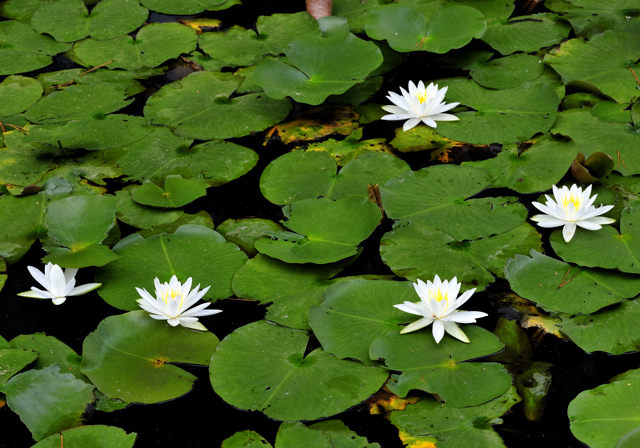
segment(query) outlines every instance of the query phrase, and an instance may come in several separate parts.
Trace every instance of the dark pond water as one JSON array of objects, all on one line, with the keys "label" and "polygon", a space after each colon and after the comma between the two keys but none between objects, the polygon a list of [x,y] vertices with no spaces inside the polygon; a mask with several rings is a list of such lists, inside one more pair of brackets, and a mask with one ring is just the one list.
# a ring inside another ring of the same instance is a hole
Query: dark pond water
[{"label": "dark pond water", "polygon": [[[207,368],[186,366],[198,379],[192,392],[174,401],[151,405],[137,405],[112,413],[94,412],[87,423],[113,425],[138,434],[136,448],[159,447],[218,447],[222,441],[237,431],[253,429],[273,443],[279,424],[261,414],[238,410],[226,404],[212,391]],[[509,448],[543,447],[548,448],[575,448],[584,446],[571,435],[566,411],[568,404],[578,393],[606,382],[615,375],[640,366],[640,354],[613,356],[600,353],[586,354],[572,343],[547,335],[535,349],[534,360],[553,363],[553,379],[547,411],[539,423],[526,421],[518,404],[504,419],[504,424],[495,427]],[[28,290],[33,282],[26,269],[28,265],[40,266],[44,253],[37,243],[22,260],[8,268],[9,280],[0,294],[0,334],[9,340],[18,335],[42,332],[56,337],[80,353],[83,339],[107,316],[122,313],[103,302],[95,292],[55,307],[49,302],[16,297],[16,293]],[[280,208],[263,199],[258,186],[260,174],[268,163],[288,150],[277,142],[262,147],[262,135],[257,135],[234,140],[240,144],[253,148],[260,156],[259,164],[247,175],[221,187],[209,189],[208,195],[187,207],[190,213],[206,209],[217,225],[229,218],[261,217],[279,220]],[[370,416],[364,404],[334,417],[343,420],[351,429],[386,448],[402,447],[395,428],[382,416]],[[217,302],[215,307],[224,310],[224,315],[203,317],[202,322],[221,339],[239,326],[264,318],[264,305],[230,299]],[[374,102],[385,102],[386,92],[428,73],[430,79],[463,74],[443,71],[437,64],[437,59],[424,55],[409,55],[401,67],[385,76],[385,84],[375,98]],[[246,0],[243,7],[206,15],[218,18],[227,26],[235,24],[251,28],[259,15],[301,11],[304,7],[304,1],[272,1]],[[379,239],[391,226],[387,223],[379,228],[363,245],[364,250],[359,260],[340,275],[377,274],[392,274],[379,257]],[[25,448],[33,445],[30,432],[6,406],[0,409],[0,448]],[[487,291],[475,295],[473,308],[490,314],[478,324],[492,331],[497,317]],[[384,122],[366,126],[364,138],[392,137],[397,123]],[[414,170],[429,164],[429,154],[414,153],[405,157]],[[77,276],[78,284],[93,282],[94,269],[82,269]],[[59,56],[55,65],[44,70],[53,71],[73,67],[73,63]],[[127,109],[127,113],[140,115],[144,101],[144,92],[135,104]],[[491,156],[490,152],[472,153],[460,154],[460,160]],[[176,17],[152,14],[151,21],[172,21]],[[494,292],[507,287],[503,281],[497,281],[489,290]],[[147,82],[151,88],[165,82],[160,76]],[[133,232],[133,228],[120,224],[123,236]],[[522,202],[529,205],[533,197],[521,196]],[[488,191],[483,194],[493,196],[502,192]],[[119,188],[116,182],[110,186]]]}]

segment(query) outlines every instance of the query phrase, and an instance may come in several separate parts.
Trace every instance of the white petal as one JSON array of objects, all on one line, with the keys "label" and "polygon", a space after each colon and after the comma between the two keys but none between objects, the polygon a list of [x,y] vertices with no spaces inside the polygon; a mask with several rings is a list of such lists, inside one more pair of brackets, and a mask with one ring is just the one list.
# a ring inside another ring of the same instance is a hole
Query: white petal
[{"label": "white petal", "polygon": [[436,114],[431,114],[428,116],[432,119],[436,121],[459,121],[459,117],[455,115],[442,113],[438,113]]},{"label": "white petal", "polygon": [[181,322],[181,325],[184,327],[196,330],[203,331],[208,331],[206,327],[199,322],[195,321],[197,322]]},{"label": "white petal", "polygon": [[405,327],[401,330],[400,334],[404,334],[418,330],[425,327],[429,325],[433,322],[433,318],[425,317],[422,318],[412,323]]},{"label": "white petal", "polygon": [[[568,221],[564,221],[556,219],[554,220],[549,220],[536,223],[539,227],[548,228],[552,228],[566,225]],[[538,216],[540,215],[535,215]],[[533,216],[532,219],[533,221]]]},{"label": "white petal", "polygon": [[576,229],[576,224],[574,223],[568,223],[564,225],[563,232],[563,236],[564,240],[568,243],[573,237],[575,233]]},{"label": "white petal", "polygon": [[52,299],[57,297],[55,296],[48,291],[44,291],[34,287],[31,288],[31,289],[34,293],[38,294],[41,298]]},{"label": "white petal", "polygon": [[430,117],[422,117],[422,122],[426,125],[430,127],[435,128],[437,127],[437,123]]},{"label": "white petal", "polygon": [[598,230],[602,228],[602,226],[598,224],[591,222],[587,220],[581,220],[574,223],[578,226],[584,228],[588,230]]},{"label": "white petal", "polygon": [[396,307],[396,308],[408,313],[416,315],[420,315],[422,316],[423,314],[417,311],[415,304],[414,304],[410,302],[404,302],[403,304],[398,304],[393,306]]},{"label": "white petal", "polygon": [[445,320],[448,321],[460,323],[474,323],[478,319],[489,315],[483,312],[473,311],[460,311],[457,310],[445,318]]},{"label": "white petal", "polygon": [[464,332],[458,327],[456,323],[452,322],[444,322],[444,328],[446,332],[455,338],[465,343],[469,343],[470,341]]},{"label": "white petal", "polygon": [[57,265],[52,265],[49,280],[49,290],[54,296],[58,297],[62,297],[65,289],[66,283],[65,277],[61,267]]},{"label": "white petal", "polygon": [[60,305],[66,301],[66,297],[62,297],[60,298],[56,298],[52,299],[53,304],[56,305]]},{"label": "white petal", "polygon": [[68,294],[66,295],[72,296],[84,294],[96,289],[102,285],[101,283],[89,283],[87,284],[78,286],[72,289],[72,291]]},{"label": "white petal", "polygon": [[66,268],[64,271],[65,280],[68,284],[71,280],[73,280],[75,276],[78,271],[78,269],[74,268]]},{"label": "white petal", "polygon": [[73,277],[66,285],[62,294],[60,295],[65,297],[71,294],[69,293],[74,289],[76,281]]},{"label": "white petal", "polygon": [[33,298],[40,299],[50,299],[53,297],[44,297],[36,292],[34,291],[24,291],[26,292],[19,293],[16,295],[23,297]]},{"label": "white petal", "polygon": [[605,225],[607,224],[611,224],[615,222],[615,219],[611,218],[603,217],[595,216],[597,217],[592,217],[581,221],[588,221],[595,224]]},{"label": "white petal", "polygon": [[380,118],[383,120],[389,121],[406,120],[411,119],[411,117],[410,115],[402,114],[400,115],[386,115]]},{"label": "white petal", "polygon": [[406,121],[403,126],[403,131],[407,131],[411,129],[420,123],[420,119],[416,118],[413,118]]},{"label": "white petal", "polygon": [[434,339],[438,344],[443,337],[444,335],[444,322],[440,320],[435,320],[433,323],[433,327],[432,331]]},{"label": "white petal", "polygon": [[380,107],[383,109],[383,110],[392,114],[398,114],[402,115],[403,114],[408,116],[406,110],[400,107],[393,105],[388,105]]},{"label": "white petal", "polygon": [[27,267],[27,268],[34,279],[42,286],[47,290],[49,286],[46,278],[44,273],[43,273],[34,267],[30,266]]},{"label": "white petal", "polygon": [[170,325],[174,327],[180,324],[180,320],[178,319],[171,318],[167,320],[167,321]]}]

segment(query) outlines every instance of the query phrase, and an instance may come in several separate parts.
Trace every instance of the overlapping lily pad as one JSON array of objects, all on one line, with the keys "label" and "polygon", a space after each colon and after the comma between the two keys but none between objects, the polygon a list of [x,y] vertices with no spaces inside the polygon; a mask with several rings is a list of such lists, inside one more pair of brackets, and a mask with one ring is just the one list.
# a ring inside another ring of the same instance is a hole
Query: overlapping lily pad
[{"label": "overlapping lily pad", "polygon": [[477,144],[526,142],[535,134],[547,132],[555,121],[560,100],[553,87],[547,84],[538,84],[501,90],[492,90],[484,88],[473,81],[464,79],[457,79],[438,85],[442,87],[448,85],[447,102],[458,102],[474,110],[457,113],[459,121],[438,123],[437,131],[442,135],[453,140]]},{"label": "overlapping lily pad", "polygon": [[393,271],[397,275],[415,282],[419,278],[425,281],[433,278],[436,274],[444,278],[456,277],[463,285],[462,290],[474,288],[481,290],[494,281],[494,275],[504,277],[505,262],[516,254],[527,253],[531,250],[542,250],[540,234],[531,226],[525,223],[513,230],[502,234],[479,240],[459,242],[447,233],[412,222],[407,226],[398,228],[382,236],[380,252],[383,260]]},{"label": "overlapping lily pad", "polygon": [[185,394],[192,388],[195,376],[169,363],[185,363],[206,366],[218,343],[217,337],[213,333],[192,331],[180,326],[172,327],[165,322],[152,319],[144,310],[105,318],[95,331],[88,335],[83,344],[82,371],[100,391],[110,398],[118,398],[127,402],[154,403],[170,400]]},{"label": "overlapping lily pad", "polygon": [[327,199],[310,199],[296,202],[283,208],[283,212],[287,220],[281,223],[293,232],[274,232],[270,238],[263,238],[255,243],[256,249],[263,254],[290,263],[312,263],[323,264],[335,262],[356,254],[356,246],[370,235],[376,228],[381,218],[380,209],[372,202],[367,199],[352,196],[334,201]]},{"label": "overlapping lily pad", "polygon": [[514,291],[521,296],[536,303],[544,308],[565,313],[574,314],[580,313],[587,314],[592,313],[604,307],[621,301],[636,296],[640,290],[640,277],[618,272],[572,266],[559,260],[547,256],[535,251],[531,251],[531,257],[523,255],[515,255],[514,259],[508,262],[506,266],[506,277]]},{"label": "overlapping lily pad", "polygon": [[320,197],[331,199],[340,199],[350,196],[355,196],[367,198],[367,186],[376,184],[383,185],[390,179],[400,174],[410,170],[409,165],[400,159],[390,154],[372,153],[364,154],[350,161],[336,174],[337,166],[332,156],[326,152],[312,151],[293,151],[282,156],[275,160],[264,170],[260,180],[260,188],[264,196],[271,202],[281,205],[289,204],[305,199],[314,199]]},{"label": "overlapping lily pad", "polygon": [[242,409],[263,411],[270,418],[287,421],[312,420],[337,414],[361,402],[381,387],[388,375],[384,369],[364,366],[356,361],[340,360],[318,348],[304,356],[309,337],[305,331],[292,330],[262,321],[258,321],[237,329],[222,341],[211,359],[210,370],[210,379],[215,392],[229,404]]},{"label": "overlapping lily pad", "polygon": [[152,118],[153,123],[167,126],[180,135],[203,140],[218,138],[240,137],[255,131],[260,131],[283,120],[288,114],[292,105],[288,99],[275,100],[261,93],[238,96],[228,99],[243,81],[230,73],[208,72],[199,72],[165,86],[149,98],[144,109],[145,116]]},{"label": "overlapping lily pad", "polygon": [[536,56],[520,53],[514,55],[493,59],[489,62],[479,61],[474,65],[470,67],[472,78],[479,84],[485,87],[497,89],[506,89],[518,87],[527,81],[532,81],[541,75],[546,68],[541,59]]},{"label": "overlapping lily pad", "polygon": [[640,11],[637,4],[632,0],[611,0],[606,2],[602,2],[598,0],[550,0],[544,3],[548,9],[560,13],[563,19],[568,20],[577,34],[582,35],[586,34],[591,35],[610,29],[630,21],[635,21]]},{"label": "overlapping lily pad", "polygon": [[[231,279],[239,267],[243,265],[247,259],[246,255],[235,245],[226,241],[219,233],[205,227],[185,224],[172,234],[162,234],[143,239],[139,234],[133,234],[121,240],[112,250],[121,257],[96,272],[96,281],[104,284],[99,290],[100,296],[108,303],[117,308],[127,310],[135,310],[140,309],[136,301],[139,297],[135,288],[144,288],[151,292],[154,291],[153,281],[157,276],[161,282],[167,282],[175,274],[182,283],[192,276],[194,286],[200,284],[202,288],[212,286],[203,299],[214,301],[231,295]],[[135,272],[135,276],[130,273]]]},{"label": "overlapping lily pad", "polygon": [[470,166],[441,165],[408,172],[390,180],[380,190],[385,210],[388,216],[403,222],[411,221],[420,223],[448,233],[458,240],[475,239],[505,232],[513,229],[523,223],[527,214],[525,207],[514,197],[468,199],[491,185],[494,179],[487,171]]},{"label": "overlapping lily pad", "polygon": [[12,377],[34,361],[38,357],[38,353],[31,350],[8,348],[0,348],[0,386],[7,382]]},{"label": "overlapping lily pad", "polygon": [[505,187],[523,194],[546,191],[553,185],[557,184],[566,173],[579,151],[578,145],[571,141],[542,137],[523,144],[505,145],[496,157],[471,164],[486,170],[496,178],[491,187]]},{"label": "overlapping lily pad", "polygon": [[385,364],[392,370],[403,371],[398,375],[392,375],[392,379],[387,386],[391,391],[401,397],[405,397],[411,389],[418,389],[434,394],[451,406],[458,407],[480,405],[505,393],[511,385],[512,377],[500,363],[469,363],[464,361],[483,357],[502,350],[504,346],[495,335],[479,327],[472,325],[464,325],[463,330],[472,342],[468,344],[446,335],[440,343],[436,343],[429,329],[402,335],[396,331],[392,331],[378,338],[371,344],[370,355],[372,359],[384,359]]},{"label": "overlapping lily pad", "polygon": [[128,434],[122,429],[110,426],[95,425],[83,426],[63,431],[59,434],[55,434],[35,444],[32,448],[59,448],[62,443],[65,448],[86,448],[88,444],[93,448],[132,448],[136,440],[136,433],[132,433]]},{"label": "overlapping lily pad", "polygon": [[228,219],[219,225],[215,230],[224,236],[226,240],[238,245],[249,257],[253,257],[258,254],[254,243],[261,238],[268,235],[273,232],[282,231],[286,230],[280,224],[267,219],[257,218],[249,218],[245,219]]},{"label": "overlapping lily pad", "polygon": [[365,437],[360,437],[339,420],[325,420],[309,426],[299,423],[283,423],[280,427],[277,434],[275,448],[296,448],[302,446],[310,448],[330,448],[334,447],[349,448],[380,448],[380,445],[376,443],[369,443]]},{"label": "overlapping lily pad", "polygon": [[56,0],[45,4],[34,13],[31,20],[31,25],[38,33],[51,35],[59,42],[73,42],[84,38],[90,35],[95,39],[104,40],[113,39],[129,33],[141,26],[148,18],[148,10],[140,5],[137,0],[103,0],[89,12],[83,0]]},{"label": "overlapping lily pad", "polygon": [[206,195],[206,189],[198,179],[192,179],[188,180],[178,175],[170,175],[165,178],[163,188],[150,181],[146,181],[142,186],[131,190],[132,199],[136,202],[145,205],[164,208],[178,208],[188,204],[200,197]]},{"label": "overlapping lily pad", "polygon": [[50,37],[41,35],[36,32],[27,24],[14,21],[4,21],[0,23],[0,75],[8,75],[26,72],[42,68],[52,63],[52,57],[59,53],[65,52],[71,48],[70,44],[65,44],[59,43]]},{"label": "overlapping lily pad", "polygon": [[381,52],[375,44],[361,40],[347,30],[346,25],[339,22],[326,22],[334,25],[324,33],[325,37],[311,35],[294,40],[284,51],[288,61],[269,59],[258,65],[255,71],[255,80],[271,98],[283,99],[289,96],[300,102],[315,105],[322,103],[329,95],[342,94],[359,82],[363,82],[370,73],[382,64],[383,58]]},{"label": "overlapping lily pad", "polygon": [[39,100],[43,92],[43,87],[40,82],[32,78],[14,75],[6,77],[0,84],[0,117],[8,117],[22,112],[29,108],[34,103]]},{"label": "overlapping lily pad", "polygon": [[481,38],[485,33],[487,24],[482,13],[476,9],[466,6],[456,5],[443,8],[434,13],[427,22],[425,16],[421,12],[411,8],[395,5],[373,8],[366,21],[365,30],[370,37],[377,40],[386,40],[393,49],[401,52],[426,51],[442,54],[454,49],[460,48],[467,44],[474,38]]},{"label": "overlapping lily pad", "polygon": [[547,13],[541,13],[528,16],[520,16],[507,20],[490,20],[482,40],[505,56],[518,51],[531,52],[557,44],[569,35],[571,28],[567,23],[559,19],[558,15]]},{"label": "overlapping lily pad", "polygon": [[163,14],[184,15],[196,14],[206,10],[223,10],[240,3],[240,0],[181,0],[180,2],[176,2],[173,0],[141,0],[142,4],[152,10]]},{"label": "overlapping lily pad", "polygon": [[316,20],[306,12],[291,14],[274,14],[270,16],[262,16],[258,18],[256,25],[256,31],[235,26],[223,32],[215,32],[203,33],[199,38],[199,47],[212,58],[220,61],[230,66],[247,66],[253,64],[268,54],[278,55],[284,52],[288,45],[296,39],[311,35],[320,36],[321,32]]},{"label": "overlapping lily pad", "polygon": [[[320,151],[329,153],[334,159],[339,167],[344,167],[347,163],[360,156],[366,154],[373,152],[382,153],[384,152],[392,154],[392,148],[386,144],[386,139],[382,138],[362,140],[363,128],[357,128],[342,140],[329,139],[325,141],[312,143],[307,146],[307,151]],[[362,116],[360,122],[362,124]]]},{"label": "overlapping lily pad", "polygon": [[60,374],[60,365],[55,364],[40,370],[31,370],[15,376],[1,387],[0,391],[6,394],[8,406],[16,413],[29,429],[34,439],[38,441],[55,433],[63,430],[81,425],[86,408],[95,400],[93,392],[95,387],[75,378],[71,373]]},{"label": "overlapping lily pad", "polygon": [[636,88],[638,84],[631,71],[640,72],[640,64],[636,63],[640,56],[640,43],[637,38],[637,33],[611,30],[594,36],[587,42],[581,39],[571,39],[549,53],[545,57],[545,62],[560,74],[564,83],[569,86],[573,86],[609,96],[619,103],[634,101],[640,96],[640,91]]},{"label": "overlapping lily pad", "polygon": [[73,53],[81,64],[89,67],[93,67],[108,63],[108,69],[122,68],[126,70],[139,70],[145,68],[155,67],[170,59],[176,58],[182,54],[188,54],[196,48],[197,34],[192,28],[176,23],[151,23],[141,28],[135,39],[127,35],[109,40],[98,40],[90,38],[77,42],[74,46]]},{"label": "overlapping lily pad", "polygon": [[309,323],[324,350],[340,358],[355,358],[366,364],[370,364],[369,347],[374,340],[391,332],[399,332],[402,328],[399,324],[411,321],[411,316],[392,306],[407,301],[415,302],[419,300],[410,282],[355,280],[332,285],[323,293],[323,302],[318,306],[312,306],[309,310]]},{"label": "overlapping lily pad", "polygon": [[130,186],[116,192],[117,205],[116,208],[116,215],[119,220],[133,226],[143,229],[149,229],[174,222],[180,218],[183,214],[182,210],[170,210],[147,206],[138,203],[133,200],[131,196],[131,189],[135,186]]},{"label": "overlapping lily pad", "polygon": [[490,448],[501,448],[505,446],[499,435],[492,429],[492,425],[501,423],[500,417],[521,400],[512,386],[504,395],[480,406],[457,408],[430,398],[424,398],[417,403],[408,407],[403,411],[394,411],[391,415],[391,422],[401,430],[407,431],[413,437],[436,436],[438,448],[451,448],[463,446]]}]

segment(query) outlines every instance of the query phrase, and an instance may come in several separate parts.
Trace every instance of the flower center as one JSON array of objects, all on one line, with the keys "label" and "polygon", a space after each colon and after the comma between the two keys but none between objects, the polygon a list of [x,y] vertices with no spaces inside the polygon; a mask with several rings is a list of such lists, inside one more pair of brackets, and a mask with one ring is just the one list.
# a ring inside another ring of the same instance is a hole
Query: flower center
[{"label": "flower center", "polygon": [[181,289],[180,288],[176,289],[172,289],[168,288],[163,291],[162,290],[161,296],[163,301],[168,304],[169,299],[170,300],[175,300],[179,295],[180,306],[182,306],[182,301],[183,303],[184,298],[181,293]]},{"label": "flower center", "polygon": [[419,101],[421,104],[425,102],[427,99],[427,95],[426,91],[420,91],[422,92],[418,92],[414,95],[419,99]]},{"label": "flower center", "polygon": [[574,210],[578,210],[580,206],[581,202],[579,196],[575,196],[572,194],[563,198],[563,206],[566,212],[569,203],[573,203],[574,207]]}]

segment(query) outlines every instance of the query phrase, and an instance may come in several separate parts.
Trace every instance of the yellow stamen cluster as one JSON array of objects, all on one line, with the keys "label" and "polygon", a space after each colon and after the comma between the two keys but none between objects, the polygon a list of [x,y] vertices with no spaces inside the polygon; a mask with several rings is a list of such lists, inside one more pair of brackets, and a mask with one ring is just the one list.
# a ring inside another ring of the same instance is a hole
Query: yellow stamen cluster
[{"label": "yellow stamen cluster", "polygon": [[426,91],[422,91],[415,94],[415,95],[419,100],[421,104],[427,101],[427,95]]},{"label": "yellow stamen cluster", "polygon": [[431,291],[431,298],[436,300],[438,302],[444,300],[448,303],[447,291],[443,294],[442,290],[438,289],[435,291]]},{"label": "yellow stamen cluster", "polygon": [[[176,290],[172,289],[170,290],[166,290],[162,292],[162,300],[166,303],[168,303],[169,295],[171,299],[175,299],[177,295],[181,295],[181,290],[180,289]],[[181,296],[180,299],[183,300],[183,297]]]},{"label": "yellow stamen cluster", "polygon": [[569,196],[565,196],[563,199],[563,205],[565,209],[565,211],[569,203],[573,203],[574,205],[575,210],[578,210],[581,204],[580,197],[579,197],[572,194]]}]

